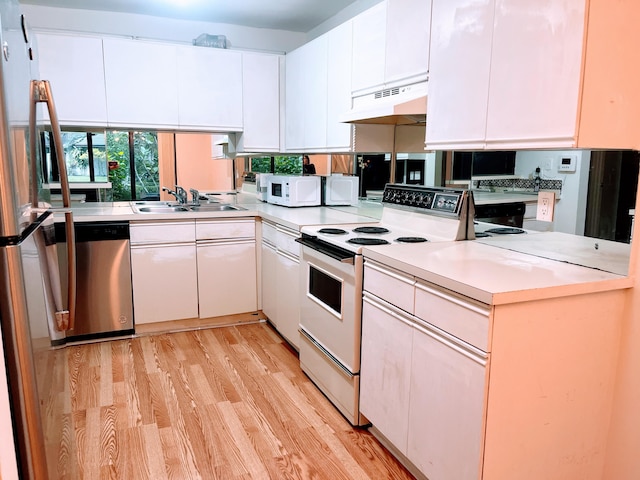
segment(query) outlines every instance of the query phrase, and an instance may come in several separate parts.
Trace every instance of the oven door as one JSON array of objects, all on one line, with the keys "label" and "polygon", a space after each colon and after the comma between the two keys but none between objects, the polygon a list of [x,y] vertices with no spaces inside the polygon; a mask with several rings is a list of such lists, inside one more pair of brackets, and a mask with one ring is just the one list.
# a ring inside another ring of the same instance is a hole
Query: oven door
[{"label": "oven door", "polygon": [[303,245],[302,251],[301,272],[302,294],[300,316],[300,324],[302,335],[311,338],[314,344],[342,368],[354,375],[359,374],[360,364],[361,303],[362,291],[362,256],[353,254],[347,259],[336,258],[336,255],[330,255],[301,241]]}]

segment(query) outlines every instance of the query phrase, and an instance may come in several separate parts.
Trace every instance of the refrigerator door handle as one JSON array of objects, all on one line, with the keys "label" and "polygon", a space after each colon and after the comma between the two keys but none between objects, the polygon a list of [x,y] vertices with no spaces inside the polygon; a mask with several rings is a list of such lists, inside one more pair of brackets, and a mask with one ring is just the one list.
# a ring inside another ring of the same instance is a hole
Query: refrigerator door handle
[{"label": "refrigerator door handle", "polygon": [[70,208],[71,198],[62,142],[61,131],[49,81],[43,80],[33,80],[31,84],[30,127],[30,150],[32,175],[32,208],[39,208],[37,179],[36,138],[36,105],[41,102],[46,103],[52,130],[54,147],[56,152],[65,220],[66,241],[68,262],[67,279],[67,309],[65,309],[62,300],[60,276],[59,268],[55,268],[57,264],[57,254],[54,243],[53,248],[49,242],[46,256],[48,265],[45,273],[47,277],[45,281],[52,295],[55,306],[55,312],[56,328],[61,331],[74,329],[77,290],[76,289],[76,251],[75,232],[72,212]]}]

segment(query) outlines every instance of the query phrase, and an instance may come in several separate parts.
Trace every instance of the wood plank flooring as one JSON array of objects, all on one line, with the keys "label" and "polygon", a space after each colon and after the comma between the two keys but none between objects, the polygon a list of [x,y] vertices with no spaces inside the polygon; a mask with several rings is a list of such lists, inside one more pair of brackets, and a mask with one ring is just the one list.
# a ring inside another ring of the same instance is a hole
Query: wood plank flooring
[{"label": "wood plank flooring", "polygon": [[295,353],[267,323],[252,324],[155,335],[41,351],[36,356],[50,479],[315,479],[409,479],[413,478],[365,429],[353,429],[302,372]]}]

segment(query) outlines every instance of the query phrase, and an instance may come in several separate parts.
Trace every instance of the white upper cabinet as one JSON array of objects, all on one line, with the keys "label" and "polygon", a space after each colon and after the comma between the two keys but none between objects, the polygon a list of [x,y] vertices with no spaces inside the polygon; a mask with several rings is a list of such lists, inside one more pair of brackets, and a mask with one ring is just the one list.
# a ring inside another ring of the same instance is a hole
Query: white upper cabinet
[{"label": "white upper cabinet", "polygon": [[107,109],[105,87],[102,45],[102,39],[96,37],[61,35],[38,33],[37,37],[40,78],[50,81],[59,120],[62,125],[77,126],[107,126]]},{"label": "white upper cabinet", "polygon": [[252,53],[243,53],[242,78],[243,133],[239,135],[238,151],[249,152],[255,151],[270,152],[280,152],[280,73],[283,57],[279,55]]},{"label": "white upper cabinet", "polygon": [[400,83],[413,83],[427,80],[429,61],[429,47],[431,23],[431,0],[387,0],[385,69],[384,77],[386,86],[390,87]]},{"label": "white upper cabinet", "polygon": [[327,66],[328,62],[327,55],[327,35],[323,35],[302,46],[303,53],[302,66],[303,64],[302,80],[304,87],[304,94],[302,99],[303,109],[304,137],[304,145],[306,150],[321,150],[326,147],[327,139],[327,85]]},{"label": "white upper cabinet", "polygon": [[365,95],[377,90],[425,81],[427,80],[429,64],[429,47],[431,23],[431,0],[388,0],[380,3],[353,18],[353,42],[352,89],[354,96]]},{"label": "white upper cabinet", "polygon": [[429,149],[450,149],[455,148],[482,149],[484,145],[488,99],[491,56],[491,44],[494,9],[493,0],[433,0],[429,73],[429,93],[427,107],[426,144]]},{"label": "white upper cabinet", "polygon": [[517,149],[540,148],[637,149],[640,143],[636,125],[640,114],[640,94],[633,81],[638,71],[635,49],[620,47],[640,44],[640,32],[637,28],[640,11],[639,2],[610,2],[605,5],[584,0],[433,0],[428,113],[426,144],[428,149]]},{"label": "white upper cabinet", "polygon": [[585,23],[585,2],[572,0],[543,0],[529,1],[497,0],[493,25],[493,39],[489,96],[487,116],[486,139],[488,149],[516,146],[535,148],[537,141],[550,142],[559,142],[559,146],[572,146],[575,133],[580,91],[582,51]]},{"label": "white upper cabinet", "polygon": [[222,49],[188,46],[177,46],[177,76],[178,80],[179,124],[182,129],[237,131],[241,131],[243,127],[243,85],[242,56],[240,52]]},{"label": "white upper cabinet", "polygon": [[353,47],[352,80],[351,84],[353,93],[364,94],[383,87],[385,79],[385,64],[387,8],[387,2],[383,1],[353,18]]},{"label": "white upper cabinet", "polygon": [[304,52],[301,47],[286,55],[285,104],[285,142],[287,151],[300,151],[304,149],[304,122],[305,114],[304,107],[305,85],[304,81],[305,73],[303,69],[304,65]]},{"label": "white upper cabinet", "polygon": [[348,21],[333,29],[327,35],[327,51],[328,55],[327,76],[327,121],[326,146],[328,150],[339,150],[343,151],[349,149],[352,142],[352,128],[351,124],[339,122],[339,117],[351,109],[351,87],[352,43],[352,22]]},{"label": "white upper cabinet", "polygon": [[103,40],[108,119],[109,126],[170,127],[175,128],[179,126],[178,81],[176,69],[176,46],[132,40],[105,38]]}]

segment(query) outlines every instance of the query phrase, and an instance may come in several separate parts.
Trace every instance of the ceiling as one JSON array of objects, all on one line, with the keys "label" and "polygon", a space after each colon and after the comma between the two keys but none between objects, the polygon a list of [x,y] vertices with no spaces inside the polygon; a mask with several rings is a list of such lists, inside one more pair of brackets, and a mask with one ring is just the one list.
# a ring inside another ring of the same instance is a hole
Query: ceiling
[{"label": "ceiling", "polygon": [[20,3],[44,6],[142,14],[179,19],[231,24],[299,32],[307,32],[358,0],[191,0],[20,0]]}]

